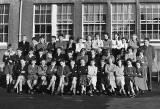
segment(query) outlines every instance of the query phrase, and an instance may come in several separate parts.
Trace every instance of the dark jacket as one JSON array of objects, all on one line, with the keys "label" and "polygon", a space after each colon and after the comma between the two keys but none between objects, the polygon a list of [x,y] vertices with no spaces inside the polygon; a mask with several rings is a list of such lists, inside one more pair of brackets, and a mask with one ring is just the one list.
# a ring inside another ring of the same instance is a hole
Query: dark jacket
[{"label": "dark jacket", "polygon": [[63,66],[65,67],[59,66],[57,71],[57,75],[60,76],[65,75],[63,76],[68,76],[70,74],[70,70],[68,66]]},{"label": "dark jacket", "polygon": [[23,51],[22,52],[23,56],[26,56],[28,54],[30,47],[30,43],[26,41],[25,44],[23,41],[19,42],[18,47],[19,48]]}]

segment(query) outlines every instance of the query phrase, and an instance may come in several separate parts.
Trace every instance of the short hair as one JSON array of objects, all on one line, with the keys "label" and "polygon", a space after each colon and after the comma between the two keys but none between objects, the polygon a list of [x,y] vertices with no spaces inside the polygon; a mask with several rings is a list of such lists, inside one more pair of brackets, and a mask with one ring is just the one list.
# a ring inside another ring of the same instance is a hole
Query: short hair
[{"label": "short hair", "polygon": [[74,40],[74,37],[70,37],[69,40]]},{"label": "short hair", "polygon": [[12,46],[12,44],[8,44],[7,48],[11,48]]},{"label": "short hair", "polygon": [[63,37],[65,36],[63,34],[59,34],[58,37],[62,36]]},{"label": "short hair", "polygon": [[51,38],[55,38],[56,40],[56,36],[51,36]]},{"label": "short hair", "polygon": [[127,62],[130,61],[132,63],[133,62],[131,58],[129,58],[125,61]]},{"label": "short hair", "polygon": [[115,58],[112,54],[108,59],[109,62],[109,59],[112,59],[113,64],[115,62]]},{"label": "short hair", "polygon": [[127,49],[128,52],[129,50],[130,49],[133,51],[134,50],[133,47],[129,46]]},{"label": "short hair", "polygon": [[144,40],[150,41],[150,40],[147,36]]}]

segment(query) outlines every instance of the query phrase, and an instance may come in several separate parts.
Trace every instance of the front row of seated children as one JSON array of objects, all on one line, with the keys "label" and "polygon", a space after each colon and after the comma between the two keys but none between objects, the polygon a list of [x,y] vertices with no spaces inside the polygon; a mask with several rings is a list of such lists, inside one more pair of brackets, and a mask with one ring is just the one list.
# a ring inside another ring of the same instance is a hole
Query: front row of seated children
[{"label": "front row of seated children", "polygon": [[8,66],[5,67],[6,79],[7,87],[11,89],[11,85],[18,92],[16,93],[22,94],[24,91],[24,86],[26,87],[27,86],[28,93],[32,94],[37,93],[43,93],[58,94],[62,95],[68,93],[75,95],[78,94],[83,95],[88,93],[91,97],[95,94],[106,94],[110,95],[115,94],[127,95],[131,97],[135,96],[137,92],[143,92],[144,94],[144,91],[148,90],[146,81],[145,76],[145,71],[140,61],[136,61],[136,66],[135,68],[132,64],[132,60],[131,59],[127,59],[127,63],[124,67],[123,61],[119,59],[115,65],[115,60],[113,56],[110,56],[107,63],[103,60],[100,61],[100,65],[96,66],[95,61],[96,60],[91,60],[89,66],[87,66],[85,60],[83,59],[80,60],[80,66],[77,66],[75,60],[70,60],[70,66],[66,65],[66,64],[65,60],[60,60],[60,66],[57,66],[56,60],[51,60],[51,65],[47,66],[46,64],[46,60],[41,60],[41,64],[40,65],[36,65],[36,59],[32,59],[30,65],[27,65],[25,59],[21,59],[19,67],[16,68],[17,70],[15,74],[12,70],[14,67],[12,64]]}]

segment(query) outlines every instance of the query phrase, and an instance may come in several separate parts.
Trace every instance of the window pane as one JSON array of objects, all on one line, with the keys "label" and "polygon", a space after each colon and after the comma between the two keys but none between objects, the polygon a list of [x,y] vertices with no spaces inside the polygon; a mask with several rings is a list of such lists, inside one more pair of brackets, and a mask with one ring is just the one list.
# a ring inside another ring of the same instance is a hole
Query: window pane
[{"label": "window pane", "polygon": [[153,39],[160,39],[159,35],[160,36],[159,32],[160,34],[159,17],[160,13],[159,8],[160,10],[160,4],[153,4],[155,3],[151,4],[145,3],[143,4],[140,5],[141,9],[140,7],[141,14],[140,12],[141,16],[141,22],[140,20],[141,25],[140,36],[142,40],[145,36],[146,37]]},{"label": "window pane", "polygon": [[114,33],[118,33],[117,32],[122,35],[121,36],[121,37],[125,37],[130,38],[131,35],[135,32],[136,14],[135,4],[129,3],[119,3],[115,4],[112,4],[112,17],[111,21],[112,19],[111,25],[112,23],[112,35],[114,35]]},{"label": "window pane", "polygon": [[84,13],[82,13],[83,15],[83,38],[86,38],[86,35],[95,35],[97,33],[99,34],[102,39],[102,34],[107,30],[103,28],[106,27],[106,9],[108,8],[104,8],[107,6],[104,4],[84,4],[83,7]]},{"label": "window pane", "polygon": [[0,42],[3,42],[3,34],[0,34]]},{"label": "window pane", "polygon": [[0,14],[4,14],[4,5],[0,5]]},{"label": "window pane", "polygon": [[3,25],[0,25],[0,33],[3,33]]}]

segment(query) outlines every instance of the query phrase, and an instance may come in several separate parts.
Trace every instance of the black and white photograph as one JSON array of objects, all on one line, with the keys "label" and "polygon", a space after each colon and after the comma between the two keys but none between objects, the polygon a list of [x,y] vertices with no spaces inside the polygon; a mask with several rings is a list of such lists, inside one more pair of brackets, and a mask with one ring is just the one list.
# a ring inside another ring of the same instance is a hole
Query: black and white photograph
[{"label": "black and white photograph", "polygon": [[0,109],[159,109],[160,107],[160,0],[0,0]]}]

